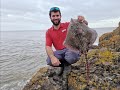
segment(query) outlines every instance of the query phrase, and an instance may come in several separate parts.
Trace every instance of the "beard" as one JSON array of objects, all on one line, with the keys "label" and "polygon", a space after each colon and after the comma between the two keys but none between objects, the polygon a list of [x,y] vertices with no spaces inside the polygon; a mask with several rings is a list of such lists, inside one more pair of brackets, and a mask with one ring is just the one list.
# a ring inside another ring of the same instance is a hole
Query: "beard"
[{"label": "beard", "polygon": [[[60,23],[61,19],[55,19],[56,20],[52,20],[50,21],[54,24],[52,25],[58,26]],[[57,20],[57,22],[55,21]]]}]

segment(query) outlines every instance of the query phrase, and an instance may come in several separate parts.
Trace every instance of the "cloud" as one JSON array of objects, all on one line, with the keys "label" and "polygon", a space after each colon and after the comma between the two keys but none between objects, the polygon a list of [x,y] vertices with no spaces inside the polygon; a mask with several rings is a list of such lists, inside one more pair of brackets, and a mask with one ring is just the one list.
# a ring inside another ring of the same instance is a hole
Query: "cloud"
[{"label": "cloud", "polygon": [[38,30],[43,29],[41,30],[46,29],[50,27],[52,25],[49,18],[49,9],[54,6],[56,6],[60,7],[62,14],[62,20],[63,22],[68,21],[72,18],[76,18],[78,14],[79,15],[82,15],[86,17],[86,19],[91,27],[102,27],[109,26],[107,27],[115,26],[120,20],[120,11],[119,13],[120,4],[119,6],[120,0],[81,0],[74,0],[76,1],[71,0],[67,1],[69,0],[1,0],[1,26],[2,30],[19,30],[17,29],[26,30],[36,29]]},{"label": "cloud", "polygon": [[90,27],[98,28],[103,27],[117,27],[119,22],[120,22],[120,17],[116,18],[114,18],[102,20],[97,21],[89,24]]}]

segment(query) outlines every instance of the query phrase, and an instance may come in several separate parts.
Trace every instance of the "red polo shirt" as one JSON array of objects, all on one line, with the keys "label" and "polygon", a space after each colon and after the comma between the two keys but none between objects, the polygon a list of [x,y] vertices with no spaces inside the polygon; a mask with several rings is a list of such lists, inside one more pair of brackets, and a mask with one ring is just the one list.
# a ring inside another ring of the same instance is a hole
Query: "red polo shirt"
[{"label": "red polo shirt", "polygon": [[60,28],[58,30],[54,29],[53,25],[50,29],[47,30],[46,35],[46,46],[50,46],[51,48],[52,44],[54,46],[56,50],[60,50],[65,48],[65,45],[64,47],[63,43],[66,37],[68,25],[69,25],[69,22],[65,22],[67,23],[60,23]]}]

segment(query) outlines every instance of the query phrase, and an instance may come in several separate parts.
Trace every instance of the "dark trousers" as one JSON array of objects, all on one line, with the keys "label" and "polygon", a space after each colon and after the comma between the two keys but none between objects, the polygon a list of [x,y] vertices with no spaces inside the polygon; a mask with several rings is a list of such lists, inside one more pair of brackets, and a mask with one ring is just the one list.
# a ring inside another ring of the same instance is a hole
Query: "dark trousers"
[{"label": "dark trousers", "polygon": [[[57,57],[60,61],[61,63],[65,63],[72,64],[76,62],[80,59],[80,55],[79,52],[75,52],[70,50],[66,48],[62,50],[58,50],[54,52],[55,57]],[[51,59],[48,57],[46,61],[47,61],[47,64],[52,66]]]}]

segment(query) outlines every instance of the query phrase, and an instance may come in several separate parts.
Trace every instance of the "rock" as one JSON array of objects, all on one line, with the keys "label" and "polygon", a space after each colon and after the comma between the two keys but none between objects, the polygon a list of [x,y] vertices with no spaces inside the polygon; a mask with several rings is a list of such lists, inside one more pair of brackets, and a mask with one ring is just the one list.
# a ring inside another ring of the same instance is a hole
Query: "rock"
[{"label": "rock", "polygon": [[[104,48],[105,49],[101,48],[103,49],[94,49],[88,52],[88,59],[91,60],[94,55],[94,58],[92,59],[97,59],[96,61],[91,63],[90,66],[89,82],[88,84],[86,73],[85,63],[85,58],[82,56],[80,60],[76,63],[71,66],[66,66],[64,69],[63,74],[56,73],[56,71],[54,70],[61,71],[61,69],[59,68],[48,69],[48,67],[42,68],[37,72],[27,84],[24,88],[23,90],[88,90],[107,90],[111,89],[111,90],[115,88],[119,88],[120,78],[120,66],[119,68],[120,63],[115,63],[115,59],[117,61],[120,56],[118,52],[112,52],[108,50]],[[51,74],[49,77],[49,69],[53,73],[51,77]],[[107,63],[108,62],[112,64],[105,64],[102,62],[106,62],[107,59]],[[104,54],[104,52],[107,52],[108,55]],[[110,57],[110,58],[108,57],[109,55]],[[84,62],[84,66],[83,64]],[[112,53],[112,56],[111,54]]]},{"label": "rock", "polygon": [[102,48],[100,47],[105,47],[111,49],[113,49],[119,52],[120,52],[120,23],[119,21],[119,26],[114,30],[113,31],[113,32],[106,33],[102,35],[99,39],[99,47]]},{"label": "rock", "polygon": [[50,66],[48,67],[47,76],[50,77],[54,77],[52,76],[56,75],[60,76],[63,72],[63,67],[54,67]]}]

